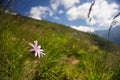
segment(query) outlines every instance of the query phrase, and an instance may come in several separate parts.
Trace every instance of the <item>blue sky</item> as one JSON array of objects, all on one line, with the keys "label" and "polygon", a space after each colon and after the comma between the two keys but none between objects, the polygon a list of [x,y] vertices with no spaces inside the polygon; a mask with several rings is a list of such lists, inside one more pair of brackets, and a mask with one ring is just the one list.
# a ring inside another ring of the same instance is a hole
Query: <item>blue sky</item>
[{"label": "blue sky", "polygon": [[[69,26],[73,28],[78,29],[78,30],[87,32],[88,31],[92,31],[99,30],[108,29],[113,17],[114,16],[118,13],[120,12],[120,0],[96,0],[96,2],[94,6],[90,16],[92,19],[91,23],[91,28],[88,27],[89,23],[87,17],[88,11],[90,6],[93,1],[94,0],[19,0],[21,1],[15,0],[14,5],[14,9],[15,13],[17,13],[22,14],[22,15],[31,17],[35,19],[42,20],[46,20],[50,21],[55,22]],[[120,25],[120,17],[118,17],[117,20],[118,20],[118,24],[116,25]]]}]

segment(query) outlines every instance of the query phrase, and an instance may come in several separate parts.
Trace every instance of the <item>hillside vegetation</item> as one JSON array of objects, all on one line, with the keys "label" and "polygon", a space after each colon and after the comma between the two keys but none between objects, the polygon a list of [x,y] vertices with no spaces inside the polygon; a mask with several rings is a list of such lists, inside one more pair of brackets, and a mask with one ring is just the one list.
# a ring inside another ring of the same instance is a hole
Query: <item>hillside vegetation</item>
[{"label": "hillside vegetation", "polygon": [[[78,31],[60,24],[58,24],[46,21],[41,21],[35,20],[17,15],[18,16],[16,16],[5,14],[0,13],[0,80],[120,80],[120,62],[119,64],[120,58],[120,47],[99,37],[95,35]],[[34,40],[38,40],[38,42],[42,47],[43,51],[44,49],[45,56],[39,58],[34,56],[34,54],[27,51],[31,48],[29,44],[29,42],[33,43]]]}]

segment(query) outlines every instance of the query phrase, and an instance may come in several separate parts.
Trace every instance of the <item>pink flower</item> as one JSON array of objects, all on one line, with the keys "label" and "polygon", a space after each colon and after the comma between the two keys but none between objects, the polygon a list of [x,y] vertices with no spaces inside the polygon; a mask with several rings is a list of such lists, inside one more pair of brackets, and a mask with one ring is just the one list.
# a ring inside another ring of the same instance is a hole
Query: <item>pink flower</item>
[{"label": "pink flower", "polygon": [[35,52],[35,57],[39,56],[38,57],[45,55],[43,52],[44,52],[43,48],[42,50],[41,47],[42,46],[38,45],[38,41],[36,39],[36,42],[35,40],[33,44],[31,43],[28,44],[32,47],[29,51],[31,52]]}]

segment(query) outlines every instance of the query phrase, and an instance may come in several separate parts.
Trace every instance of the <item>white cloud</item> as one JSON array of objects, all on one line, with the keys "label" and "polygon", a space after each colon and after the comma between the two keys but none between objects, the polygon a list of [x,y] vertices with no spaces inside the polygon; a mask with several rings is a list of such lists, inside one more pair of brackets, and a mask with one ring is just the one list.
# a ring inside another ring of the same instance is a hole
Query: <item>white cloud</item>
[{"label": "white cloud", "polygon": [[61,4],[62,7],[63,5],[65,9],[67,9],[75,5],[76,4],[80,3],[80,0],[52,0],[50,1],[51,7],[55,12]]},{"label": "white cloud", "polygon": [[92,15],[94,20],[98,22],[96,23],[100,25],[100,26],[107,27],[109,26],[111,22],[114,15],[119,12],[118,8],[120,7],[116,4],[114,3],[109,4],[106,0],[99,0],[97,1],[96,2],[96,3],[94,7],[93,8],[91,15]]},{"label": "white cloud", "polygon": [[90,3],[84,3],[83,5],[77,6],[79,7],[74,6],[68,10],[66,14],[69,21],[70,19],[72,21],[73,20],[82,19],[86,19],[87,18],[87,14],[90,6]]},{"label": "white cloud", "polygon": [[60,4],[60,0],[52,0],[50,1],[51,7],[54,11],[56,11],[58,7]]},{"label": "white cloud", "polygon": [[63,10],[58,10],[60,11],[57,13],[61,14],[65,12]]},{"label": "white cloud", "polygon": [[17,15],[17,13],[13,12],[8,11],[10,10],[5,10],[5,14],[6,13],[14,15]]},{"label": "white cloud", "polygon": [[[92,20],[92,25],[95,24],[97,24],[99,26],[108,27],[110,24],[112,20],[112,17],[119,12],[118,8],[120,7],[115,3],[108,3],[107,0],[96,0],[95,6],[94,4],[91,14]],[[87,18],[88,11],[91,4],[92,3],[85,3],[83,4],[76,7],[77,6],[75,6],[69,9],[66,14],[69,21],[70,19],[71,21],[74,20],[82,19],[86,20],[87,24],[88,23]]]},{"label": "white cloud", "polygon": [[30,17],[40,20],[43,18],[44,18],[49,14],[50,17],[51,15],[52,17],[53,13],[50,8],[41,6],[37,6],[39,7],[32,7],[29,13],[29,17]]},{"label": "white cloud", "polygon": [[78,3],[80,3],[80,1],[78,0],[61,0],[61,4],[67,9]]},{"label": "white cloud", "polygon": [[81,31],[86,32],[94,32],[96,30],[92,27],[85,26],[79,25],[81,26],[71,26],[71,28]]},{"label": "white cloud", "polygon": [[53,16],[54,13],[53,12],[50,8],[48,8],[49,16]]},{"label": "white cloud", "polygon": [[55,18],[53,19],[60,20],[60,18],[56,16],[57,17],[53,17]]}]

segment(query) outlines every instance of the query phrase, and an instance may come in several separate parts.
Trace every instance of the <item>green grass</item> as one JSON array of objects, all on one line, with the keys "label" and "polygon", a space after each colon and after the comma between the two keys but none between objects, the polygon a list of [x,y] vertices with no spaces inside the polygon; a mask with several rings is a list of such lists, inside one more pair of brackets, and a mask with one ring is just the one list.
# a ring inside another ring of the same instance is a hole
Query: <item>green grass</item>
[{"label": "green grass", "polygon": [[[0,14],[0,45],[0,80],[53,80],[120,80],[120,62],[119,64],[120,58],[120,47],[101,38],[95,35],[91,35],[87,33],[80,32],[76,30],[70,28],[63,25],[58,24],[46,21],[39,21],[24,17],[20,16],[15,16],[4,14]],[[30,48],[29,42],[34,42],[32,41],[37,40],[44,50],[45,56],[40,58],[34,57],[34,54],[33,54],[28,51]]]}]

